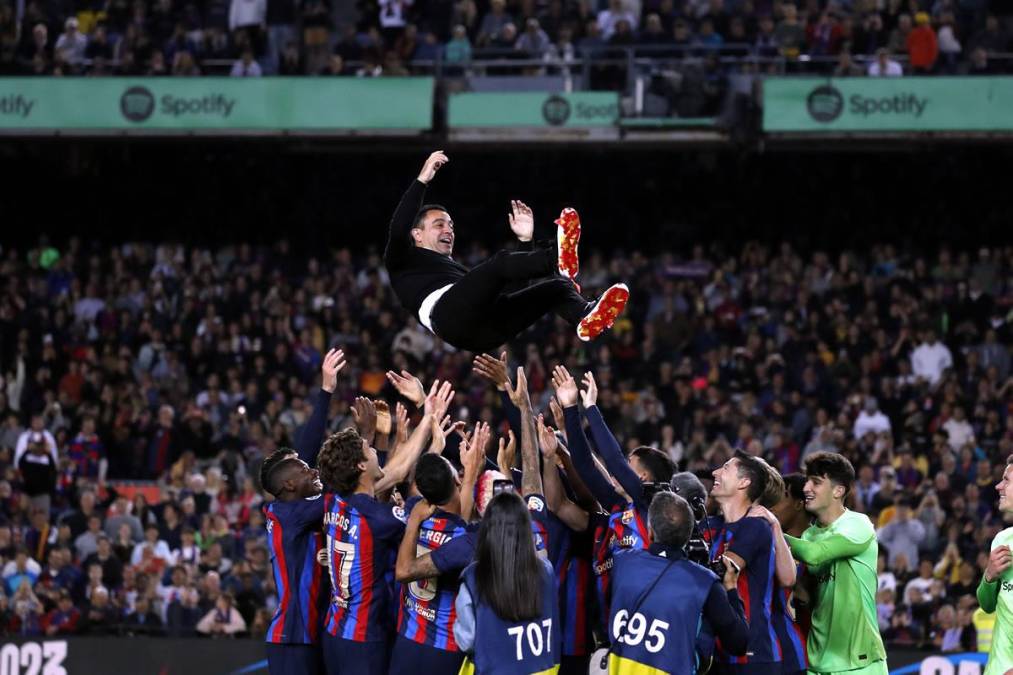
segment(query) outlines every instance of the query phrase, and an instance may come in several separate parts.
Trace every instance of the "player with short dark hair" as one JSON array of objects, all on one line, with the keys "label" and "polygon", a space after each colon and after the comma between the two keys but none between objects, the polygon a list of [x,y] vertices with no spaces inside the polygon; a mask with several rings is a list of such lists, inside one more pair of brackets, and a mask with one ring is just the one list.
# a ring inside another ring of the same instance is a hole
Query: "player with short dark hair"
[{"label": "player with short dark hair", "polygon": [[795,557],[807,565],[807,573],[816,578],[816,596],[813,603],[812,623],[807,642],[810,673],[846,673],[850,675],[885,675],[888,671],[885,651],[879,629],[876,608],[878,545],[874,526],[866,515],[847,510],[844,503],[855,479],[855,472],[850,462],[839,453],[819,452],[808,457],[805,464],[806,478],[804,489],[807,511],[817,519],[800,537],[786,536]]},{"label": "player with short dark hair", "polygon": [[593,303],[581,296],[575,281],[580,222],[572,208],[564,211],[557,223],[557,242],[551,247],[531,248],[534,224],[532,211],[523,202],[512,201],[509,223],[525,250],[514,252],[502,251],[470,270],[452,258],[455,237],[454,222],[445,208],[436,204],[423,204],[426,186],[449,160],[441,150],[430,154],[417,178],[405,192],[392,218],[384,257],[393,289],[404,308],[442,339],[459,348],[479,352],[489,350],[507,342],[551,311],[576,327],[578,337],[587,342],[612,326],[628,300],[630,290],[623,284],[614,284]]},{"label": "player with short dark hair", "polygon": [[724,464],[713,471],[714,482],[710,495],[718,504],[722,514],[707,518],[704,529],[709,535],[711,560],[716,561],[724,557],[730,559],[743,572],[738,580],[738,591],[743,600],[750,630],[749,647],[745,655],[730,654],[718,644],[714,659],[714,672],[741,675],[781,675],[781,650],[770,619],[773,609],[776,562],[774,532],[765,518],[748,516],[760,514],[757,500],[764,494],[768,475],[762,460],[742,452],[738,452]]},{"label": "player with short dark hair", "polygon": [[323,545],[321,527],[324,513],[323,486],[315,469],[311,468],[321,447],[331,396],[336,387],[337,375],[345,366],[343,352],[332,348],[325,357],[322,366],[322,381],[310,417],[296,442],[296,449],[282,448],[269,455],[262,463],[259,476],[261,487],[276,499],[264,506],[268,543],[279,603],[266,632],[268,667],[271,675],[303,675],[323,672],[319,644],[321,623],[328,593],[327,583],[320,566],[316,564],[316,555]]},{"label": "player with short dark hair", "polygon": [[[772,620],[782,651],[782,674],[787,675],[804,675],[807,668],[806,644],[811,618],[807,593],[798,581],[795,586],[780,585],[775,595],[775,609]],[[811,518],[806,511],[803,489],[806,481],[805,475],[794,473],[778,478],[781,494],[780,498],[769,508],[784,534],[799,537],[809,527]],[[792,561],[796,566],[796,580],[802,580],[806,565]]]},{"label": "player with short dark hair", "polygon": [[422,498],[412,509],[398,551],[395,575],[401,585],[397,621],[397,637],[393,648],[390,669],[391,675],[414,675],[418,673],[456,673],[465,658],[453,638],[453,628],[456,618],[454,603],[460,583],[459,572],[464,566],[447,573],[441,573],[429,563],[431,556],[424,559],[420,556],[435,552],[468,532],[468,524],[461,515],[460,479],[457,472],[447,459],[439,455],[427,453],[420,458],[415,467],[415,484]]}]

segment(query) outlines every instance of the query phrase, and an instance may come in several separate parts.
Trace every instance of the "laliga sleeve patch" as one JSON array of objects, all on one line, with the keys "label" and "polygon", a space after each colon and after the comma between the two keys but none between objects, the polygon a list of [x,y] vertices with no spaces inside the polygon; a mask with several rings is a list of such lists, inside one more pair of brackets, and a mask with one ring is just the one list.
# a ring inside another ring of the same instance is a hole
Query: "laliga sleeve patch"
[{"label": "laliga sleeve patch", "polygon": [[543,500],[538,496],[531,495],[527,499],[527,504],[529,511],[541,513],[545,510],[545,504]]},{"label": "laliga sleeve patch", "polygon": [[400,506],[392,506],[392,513],[395,518],[402,522],[406,522],[407,518],[406,513],[404,508]]}]

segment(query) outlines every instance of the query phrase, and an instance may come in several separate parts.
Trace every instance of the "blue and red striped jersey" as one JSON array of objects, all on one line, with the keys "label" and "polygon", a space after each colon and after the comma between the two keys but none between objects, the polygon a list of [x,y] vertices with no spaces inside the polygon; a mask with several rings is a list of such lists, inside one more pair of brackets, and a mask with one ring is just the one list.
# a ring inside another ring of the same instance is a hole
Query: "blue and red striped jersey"
[{"label": "blue and red striped jersey", "polygon": [[[398,618],[398,634],[417,643],[448,651],[459,651],[453,636],[453,626],[456,619],[455,601],[460,583],[460,570],[463,566],[454,572],[401,585]],[[438,550],[444,545],[468,533],[468,524],[458,515],[438,510],[422,524],[417,545],[417,554],[421,555]]]},{"label": "blue and red striped jersey", "polygon": [[323,568],[316,561],[316,555],[323,545],[321,530],[325,507],[325,499],[320,495],[311,498],[288,501],[274,501],[262,508],[266,518],[267,535],[275,583],[279,598],[279,603],[267,631],[266,642],[278,644],[315,644],[319,642],[321,619],[326,602],[328,585]]},{"label": "blue and red striped jersey", "polygon": [[772,619],[776,581],[775,576],[775,553],[773,537],[770,525],[761,517],[744,517],[733,523],[725,523],[722,516],[711,516],[703,528],[712,535],[710,539],[710,560],[716,560],[726,552],[733,552],[745,561],[746,567],[738,580],[738,591],[743,603],[750,636],[746,656],[729,655],[721,649],[720,640],[716,642],[715,661],[729,664],[778,663],[782,661],[781,646],[774,629]]},{"label": "blue and red striped jersey", "polygon": [[635,505],[631,502],[621,509],[617,508],[611,514],[609,518],[609,527],[614,534],[612,541],[612,550],[626,549],[645,550],[650,546],[650,538],[647,526],[647,513],[645,508]]},{"label": "blue and red striped jersey", "polygon": [[405,530],[405,509],[380,502],[371,496],[357,493],[346,496],[328,494],[326,512],[324,516],[324,530],[330,559],[329,570],[332,591],[325,626],[330,635],[358,642],[375,642],[388,640],[392,624],[393,597],[392,576],[398,547]]},{"label": "blue and red striped jersey", "polygon": [[590,527],[594,533],[594,562],[593,569],[596,580],[597,597],[599,610],[599,620],[604,628],[607,624],[610,608],[610,579],[613,562],[612,556],[615,551],[624,549],[645,550],[650,546],[650,539],[647,527],[647,512],[630,502],[613,509],[609,515],[600,514],[592,515]]},{"label": "blue and red striped jersey", "polygon": [[592,556],[593,540],[590,531],[580,532],[570,532],[567,538],[567,544],[563,560],[555,567],[559,584],[559,598],[563,656],[581,656],[591,653],[594,648],[592,630],[594,620],[593,607],[594,584],[592,570]]},{"label": "blue and red striped jersey", "polygon": [[[807,670],[808,663],[806,647],[810,617],[808,608],[798,606],[794,598],[793,589],[777,585],[775,597],[775,610],[773,616],[775,632],[781,645],[783,669],[783,673],[795,673]],[[797,562],[796,569],[797,579],[801,579],[805,565]]]},{"label": "blue and red striped jersey", "polygon": [[79,433],[68,446],[68,456],[75,466],[78,476],[94,479],[98,478],[100,461],[106,457],[106,452],[103,444],[98,436],[86,436]]}]

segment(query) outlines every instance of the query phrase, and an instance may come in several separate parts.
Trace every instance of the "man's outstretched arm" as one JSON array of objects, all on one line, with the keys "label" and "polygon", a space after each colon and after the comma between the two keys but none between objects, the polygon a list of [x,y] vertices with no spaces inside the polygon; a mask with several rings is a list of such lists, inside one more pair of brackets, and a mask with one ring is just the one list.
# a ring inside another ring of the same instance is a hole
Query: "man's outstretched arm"
[{"label": "man's outstretched arm", "polygon": [[440,168],[449,161],[446,155],[441,151],[436,151],[429,156],[424,164],[420,173],[405,192],[394,213],[390,223],[389,233],[383,259],[389,263],[410,248],[409,235],[414,219],[423,203],[426,187]]},{"label": "man's outstretched arm", "polygon": [[818,566],[837,559],[856,556],[863,553],[875,536],[872,532],[867,540],[856,542],[841,534],[832,535],[817,543],[788,535],[784,535],[794,557],[798,560],[811,566]]},{"label": "man's outstretched arm", "polygon": [[314,403],[313,412],[296,440],[295,448],[300,458],[304,460],[309,466],[315,466],[316,459],[323,442],[327,424],[327,418],[332,394],[335,390],[337,381],[337,374],[346,366],[343,351],[335,348],[329,351],[325,357],[321,368],[322,374],[321,388],[317,392]]}]

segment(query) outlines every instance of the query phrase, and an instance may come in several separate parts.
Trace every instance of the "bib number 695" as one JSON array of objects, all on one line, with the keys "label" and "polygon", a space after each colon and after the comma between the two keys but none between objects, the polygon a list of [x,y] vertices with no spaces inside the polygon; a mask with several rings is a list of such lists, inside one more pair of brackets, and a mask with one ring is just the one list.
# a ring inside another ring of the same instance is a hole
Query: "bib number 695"
[{"label": "bib number 695", "polygon": [[666,641],[666,633],[670,623],[656,619],[649,622],[643,614],[638,612],[630,616],[626,609],[618,611],[613,620],[612,630],[614,639],[618,642],[633,647],[643,642],[648,652],[657,653],[663,649]]}]

